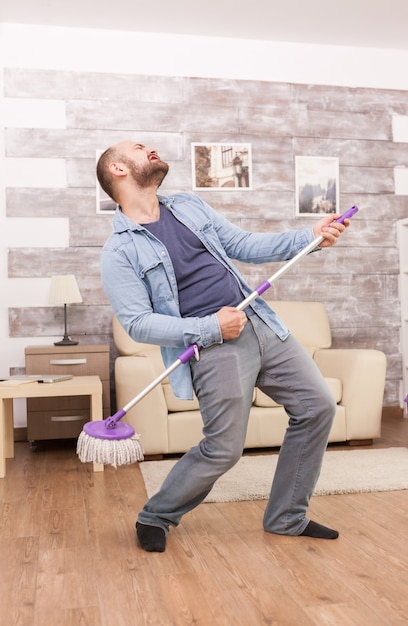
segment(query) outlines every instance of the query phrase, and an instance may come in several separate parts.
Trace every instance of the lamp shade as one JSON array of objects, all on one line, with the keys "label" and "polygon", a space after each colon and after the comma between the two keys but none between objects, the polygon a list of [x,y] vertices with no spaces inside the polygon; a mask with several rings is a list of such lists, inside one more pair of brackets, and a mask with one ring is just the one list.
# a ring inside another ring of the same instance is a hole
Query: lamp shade
[{"label": "lamp shade", "polygon": [[49,297],[49,305],[62,305],[82,302],[82,299],[76,279],[74,275],[57,275],[51,277],[51,281]]}]

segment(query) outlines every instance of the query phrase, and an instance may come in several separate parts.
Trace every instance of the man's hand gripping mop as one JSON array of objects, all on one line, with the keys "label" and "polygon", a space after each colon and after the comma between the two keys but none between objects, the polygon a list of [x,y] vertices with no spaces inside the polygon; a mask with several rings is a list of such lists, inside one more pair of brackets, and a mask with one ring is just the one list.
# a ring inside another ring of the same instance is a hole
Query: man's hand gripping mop
[{"label": "man's hand gripping mop", "polygon": [[[125,406],[113,415],[103,420],[89,422],[85,424],[77,442],[77,452],[79,459],[83,462],[92,462],[115,467],[132,463],[143,460],[143,450],[140,440],[140,435],[135,434],[134,428],[130,425],[120,421],[128,411],[147,395],[152,390],[172,373],[179,366],[186,363],[194,356],[198,358],[200,347],[194,344],[184,350],[178,357],[176,361]],[[323,235],[316,238],[256,289],[243,301],[237,306],[237,310],[243,310],[255,299],[263,293],[279,278],[303,257],[315,249],[324,240]],[[343,223],[345,219],[349,219],[359,210],[357,206],[353,206],[335,221]]]}]

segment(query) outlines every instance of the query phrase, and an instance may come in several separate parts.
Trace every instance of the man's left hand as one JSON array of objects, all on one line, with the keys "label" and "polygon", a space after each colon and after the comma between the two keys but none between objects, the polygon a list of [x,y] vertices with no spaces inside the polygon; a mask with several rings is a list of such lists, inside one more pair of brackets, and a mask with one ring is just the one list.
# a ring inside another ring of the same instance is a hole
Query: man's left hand
[{"label": "man's left hand", "polygon": [[314,225],[313,229],[315,237],[321,236],[325,238],[319,245],[320,248],[330,247],[335,244],[342,233],[350,224],[350,220],[346,219],[343,224],[334,220],[340,217],[340,214],[333,214],[326,216],[320,220]]}]

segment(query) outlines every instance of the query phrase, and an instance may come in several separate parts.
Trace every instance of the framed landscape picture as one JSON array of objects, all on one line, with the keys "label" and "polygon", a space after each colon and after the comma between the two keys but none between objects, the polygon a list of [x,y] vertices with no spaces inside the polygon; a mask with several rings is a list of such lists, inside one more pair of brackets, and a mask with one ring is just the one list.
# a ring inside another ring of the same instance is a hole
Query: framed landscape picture
[{"label": "framed landscape picture", "polygon": [[246,143],[233,143],[229,144],[225,143],[191,143],[192,168],[193,190],[217,189],[229,191],[236,190],[248,190],[252,188],[252,178],[251,145]]},{"label": "framed landscape picture", "polygon": [[335,157],[295,156],[295,163],[296,193],[296,215],[311,215],[336,213],[339,206],[339,159]]}]

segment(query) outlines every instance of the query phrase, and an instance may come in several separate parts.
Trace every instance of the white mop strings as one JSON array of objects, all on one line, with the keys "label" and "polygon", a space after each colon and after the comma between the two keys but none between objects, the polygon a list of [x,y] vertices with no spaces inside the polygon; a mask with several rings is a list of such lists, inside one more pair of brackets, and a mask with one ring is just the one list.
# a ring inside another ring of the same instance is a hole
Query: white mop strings
[{"label": "white mop strings", "polygon": [[116,440],[100,439],[90,436],[82,431],[78,438],[77,445],[77,454],[81,462],[87,463],[88,462],[99,463],[105,465],[111,465],[115,468],[122,465],[130,464],[143,460],[144,456],[143,448],[140,442],[140,435],[136,434],[129,438]]}]

